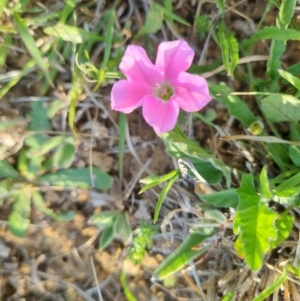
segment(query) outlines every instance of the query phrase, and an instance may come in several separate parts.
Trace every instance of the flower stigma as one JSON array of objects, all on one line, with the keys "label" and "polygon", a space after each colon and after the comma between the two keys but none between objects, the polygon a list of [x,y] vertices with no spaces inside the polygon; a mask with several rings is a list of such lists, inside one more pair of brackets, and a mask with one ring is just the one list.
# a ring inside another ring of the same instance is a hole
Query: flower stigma
[{"label": "flower stigma", "polygon": [[173,89],[169,84],[163,83],[165,84],[157,85],[156,89],[156,93],[155,93],[157,97],[165,101],[169,101],[173,94]]}]

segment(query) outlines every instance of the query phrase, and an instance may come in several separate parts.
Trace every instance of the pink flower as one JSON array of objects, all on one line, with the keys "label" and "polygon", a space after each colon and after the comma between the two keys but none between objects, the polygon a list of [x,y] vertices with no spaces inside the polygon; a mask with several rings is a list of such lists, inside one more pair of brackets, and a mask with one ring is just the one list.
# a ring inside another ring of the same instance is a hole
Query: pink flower
[{"label": "pink flower", "polygon": [[125,113],[130,113],[135,109],[142,106],[142,114],[148,124],[152,126],[157,134],[160,134],[171,130],[175,127],[180,108],[188,112],[194,112],[203,108],[211,99],[206,80],[201,77],[184,72],[191,66],[194,55],[194,52],[183,39],[170,42],[164,42],[159,45],[155,65],[151,62],[143,48],[139,46],[128,46],[119,67],[126,77],[126,80],[121,80],[114,84],[111,94],[111,103],[112,109]]}]

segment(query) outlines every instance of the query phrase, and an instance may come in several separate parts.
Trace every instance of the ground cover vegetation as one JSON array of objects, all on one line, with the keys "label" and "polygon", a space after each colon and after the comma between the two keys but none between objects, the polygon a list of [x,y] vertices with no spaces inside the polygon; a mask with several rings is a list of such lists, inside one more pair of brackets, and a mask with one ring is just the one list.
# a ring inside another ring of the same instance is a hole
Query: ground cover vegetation
[{"label": "ground cover vegetation", "polygon": [[128,0],[102,1],[68,0],[64,1],[2,0],[0,4],[0,247],[0,300],[256,300],[300,300],[299,194],[300,186],[300,52],[299,2],[295,0],[174,0],[148,1]]}]

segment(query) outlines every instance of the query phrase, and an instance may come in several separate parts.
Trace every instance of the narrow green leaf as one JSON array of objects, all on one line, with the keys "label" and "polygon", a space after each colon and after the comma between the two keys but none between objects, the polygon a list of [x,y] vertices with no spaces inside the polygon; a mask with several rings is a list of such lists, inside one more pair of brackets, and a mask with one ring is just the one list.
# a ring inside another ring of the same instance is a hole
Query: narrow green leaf
[{"label": "narrow green leaf", "polygon": [[92,40],[99,41],[103,41],[104,37],[98,35],[93,33],[88,32],[81,28],[60,23],[57,24],[57,25],[45,27],[43,29],[44,33],[50,36],[61,39],[64,41],[70,42],[75,44],[82,43]]},{"label": "narrow green leaf", "polygon": [[300,79],[297,77],[288,72],[281,69],[279,70],[278,71],[279,75],[287,81],[292,85],[298,90],[300,91]]},{"label": "narrow green leaf", "polygon": [[253,179],[253,175],[243,175],[241,186],[237,191],[240,198],[236,213],[236,217],[234,223],[234,233],[239,235],[241,244],[242,242],[244,256],[247,263],[250,268],[255,271],[259,269],[263,262],[263,255],[270,249],[270,240],[277,240],[277,233],[274,225],[278,216],[277,213],[268,208],[267,204],[261,201],[260,197],[256,192]]},{"label": "narrow green leaf", "polygon": [[273,26],[267,27],[269,26],[267,26],[262,29],[258,31],[255,32],[249,40],[247,40],[242,43],[245,47],[249,47],[257,41],[269,39],[284,41],[293,40],[300,40],[300,32],[296,30],[288,28],[289,29],[281,29],[277,27]]},{"label": "narrow green leaf", "polygon": [[297,166],[300,166],[300,148],[296,146],[292,145],[290,145],[289,148],[289,156],[293,163],[294,164]]},{"label": "narrow green leaf", "polygon": [[176,180],[179,178],[180,174],[180,173],[177,169],[177,173],[174,176],[174,177],[169,180],[169,181],[163,189],[159,196],[155,209],[154,218],[153,222],[156,223],[158,218],[161,207],[164,200],[167,194]]},{"label": "narrow green leaf", "polygon": [[138,301],[133,294],[130,289],[128,285],[126,280],[126,276],[122,268],[120,276],[120,282],[126,298],[126,300],[131,301]]},{"label": "narrow green leaf", "polygon": [[154,272],[154,276],[158,279],[163,279],[182,269],[189,261],[196,257],[204,255],[209,249],[209,245],[198,248],[195,248],[207,238],[213,236],[214,232],[215,232],[213,228],[202,228],[199,232],[190,233],[184,241],[167,259],[163,261],[160,265]]},{"label": "narrow green leaf", "polygon": [[274,189],[274,192],[277,194],[282,192],[293,188],[297,186],[299,186],[300,182],[300,173],[298,173],[284,181]]},{"label": "narrow green leaf", "polygon": [[73,74],[72,80],[72,84],[70,92],[69,91],[70,97],[70,103],[68,111],[68,124],[70,128],[72,131],[74,138],[75,142],[77,140],[77,136],[75,126],[75,125],[76,105],[80,94],[81,93],[80,89],[77,88],[80,87],[80,81],[77,75],[75,74]]},{"label": "narrow green leaf", "polygon": [[221,49],[222,59],[226,69],[227,73],[227,75],[231,77],[232,79],[234,78],[234,74],[233,73],[237,65],[239,57],[238,53],[239,51],[238,43],[232,33],[228,32],[228,30],[225,26],[223,22],[219,25],[218,32],[219,44]]},{"label": "narrow green leaf", "polygon": [[105,45],[104,54],[103,59],[101,65],[101,69],[103,69],[107,66],[108,60],[109,62],[112,47],[114,31],[115,17],[115,11],[113,10],[109,13],[108,18],[108,22],[106,26]]},{"label": "narrow green leaf", "polygon": [[236,189],[226,189],[228,190],[223,190],[209,194],[198,196],[205,202],[213,205],[216,207],[223,207],[227,208],[229,207],[236,208],[238,204],[239,198],[236,192]]},{"label": "narrow green leaf", "polygon": [[16,236],[20,237],[24,237],[27,231],[28,227],[30,223],[29,216],[31,208],[30,209],[31,197],[31,193],[25,186],[22,190],[22,193],[19,193],[15,195],[15,199],[13,205],[13,210],[9,217],[9,228],[12,233]]},{"label": "narrow green leaf", "polygon": [[300,119],[300,104],[299,100],[291,95],[283,94],[279,94],[273,93],[261,100],[261,109],[267,119],[271,122],[276,122],[291,121],[297,123]]},{"label": "narrow green leaf", "polygon": [[101,249],[105,249],[111,242],[114,238],[115,236],[113,224],[112,226],[106,227],[101,234],[99,245],[100,250]]},{"label": "narrow green leaf", "polygon": [[269,58],[267,62],[267,69],[266,73],[272,83],[270,88],[269,89],[270,92],[276,92],[279,90],[279,86],[277,82],[276,81],[278,77],[278,72],[277,70],[281,68],[282,63],[280,58],[285,51],[286,46],[286,42],[284,41],[272,40],[271,46],[270,49]]},{"label": "narrow green leaf", "polygon": [[119,168],[119,178],[122,183],[123,177],[124,157],[125,139],[125,135],[127,119],[126,115],[122,113],[120,113],[119,118],[119,142],[118,144],[119,148],[118,152]]},{"label": "narrow green leaf", "polygon": [[219,10],[220,15],[221,14],[225,13],[225,5],[224,0],[215,0],[215,3]]},{"label": "narrow green leaf", "polygon": [[231,116],[233,116],[242,123],[244,127],[248,127],[254,122],[260,119],[254,115],[247,105],[245,101],[238,97],[234,95],[230,95],[231,92],[233,92],[230,88],[225,85],[225,83],[221,83],[215,84],[209,81],[209,88],[212,95],[221,94],[225,94],[223,95],[214,96],[221,104],[227,108]]},{"label": "narrow green leaf", "polygon": [[150,175],[140,180],[139,183],[145,184],[145,186],[139,191],[139,195],[140,194],[152,187],[156,186],[172,178],[178,174],[178,170],[174,170],[169,173],[161,176],[155,175]]},{"label": "narrow green leaf", "polygon": [[54,87],[48,70],[44,62],[40,52],[38,48],[36,46],[35,42],[28,29],[28,25],[26,24],[25,20],[22,19],[16,11],[15,10],[13,14],[16,24],[17,30],[20,35],[20,36],[29,52],[43,73],[50,86]]},{"label": "narrow green leaf", "polygon": [[92,223],[99,227],[103,227],[106,228],[112,226],[115,220],[120,213],[120,211],[116,210],[112,210],[108,211],[103,211],[95,214],[89,218],[89,223]]},{"label": "narrow green leaf", "polygon": [[228,292],[221,301],[231,301],[234,294],[234,292]]},{"label": "narrow green leaf", "polygon": [[260,187],[260,193],[262,197],[268,200],[270,200],[271,199],[273,194],[271,193],[268,180],[267,174],[267,170],[266,166],[264,166],[261,172],[259,177]]},{"label": "narrow green leaf", "polygon": [[169,20],[175,21],[184,25],[189,26],[190,26],[190,22],[189,24],[187,21],[173,13],[174,12],[170,11],[162,6],[158,4],[154,3],[154,5],[153,6],[156,11],[162,11],[166,19],[171,19]]},{"label": "narrow green leaf", "polygon": [[138,32],[136,35],[136,38],[140,36],[150,34],[154,34],[159,30],[162,28],[163,22],[163,12],[154,8],[155,9],[151,9],[149,13],[147,14],[145,22],[143,26]]},{"label": "narrow green leaf", "polygon": [[64,7],[61,13],[60,22],[65,23],[72,12],[75,8],[77,4],[78,0],[66,0]]},{"label": "narrow green leaf", "polygon": [[286,279],[287,275],[287,272],[285,268],[283,272],[270,286],[269,286],[262,292],[256,297],[251,301],[261,301],[265,300],[277,289],[283,284]]},{"label": "narrow green leaf", "polygon": [[277,27],[282,29],[286,29],[289,25],[292,18],[295,12],[295,8],[297,0],[282,0],[281,3],[278,16],[277,15],[276,23]]},{"label": "narrow green leaf", "polygon": [[87,168],[71,168],[67,170],[61,170],[51,174],[47,174],[39,178],[37,182],[42,183],[48,182],[51,185],[66,187],[90,188],[94,187],[93,186],[93,182],[97,189],[105,190],[110,188],[112,184],[112,178],[105,172],[95,167],[92,168],[94,180],[92,183],[90,172],[90,170],[87,166]]},{"label": "narrow green leaf", "polygon": [[75,147],[74,143],[64,143],[57,149],[52,158],[52,164],[53,168],[58,169],[65,168],[69,168],[71,165],[75,157]]},{"label": "narrow green leaf", "polygon": [[23,67],[20,71],[18,71],[16,76],[12,79],[5,85],[0,89],[0,99],[2,99],[5,94],[14,86],[26,75],[36,68],[36,64],[34,60],[29,60]]},{"label": "narrow green leaf", "polygon": [[[8,34],[9,35],[6,35],[4,39],[4,43],[1,45],[0,50],[0,70],[6,61],[6,58],[8,53],[9,47],[12,43],[12,36]],[[1,2],[0,4],[0,17],[1,15]]]},{"label": "narrow green leaf", "polygon": [[54,220],[58,220],[58,215],[51,209],[46,207],[45,201],[42,196],[40,192],[34,191],[32,194],[32,204],[41,212]]},{"label": "narrow green leaf", "polygon": [[10,164],[5,160],[0,160],[0,178],[10,178],[14,180],[16,180],[20,179],[20,176],[17,170]]}]

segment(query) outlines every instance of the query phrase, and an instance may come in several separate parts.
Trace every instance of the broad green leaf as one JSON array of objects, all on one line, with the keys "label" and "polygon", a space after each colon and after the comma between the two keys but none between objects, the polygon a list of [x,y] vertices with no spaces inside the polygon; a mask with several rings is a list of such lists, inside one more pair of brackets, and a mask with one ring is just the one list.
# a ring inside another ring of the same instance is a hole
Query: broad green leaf
[{"label": "broad green leaf", "polygon": [[21,193],[15,194],[15,199],[13,204],[13,208],[12,212],[9,217],[9,228],[12,233],[16,236],[20,237],[24,237],[30,223],[29,218],[29,216],[31,208],[30,206],[31,202],[31,193],[29,189],[24,186]]},{"label": "broad green leaf", "polygon": [[271,122],[275,122],[292,121],[296,123],[300,120],[300,101],[296,98],[290,95],[282,94],[276,94],[274,93],[261,100],[261,108],[266,118]]},{"label": "broad green leaf", "polygon": [[267,174],[267,170],[266,166],[264,166],[261,172],[259,177],[260,187],[260,193],[263,199],[270,200],[272,198],[272,194],[270,190]]},{"label": "broad green leaf", "polygon": [[34,131],[51,130],[51,125],[48,116],[46,104],[47,103],[38,101],[32,103],[31,106],[30,114],[29,114],[31,121],[29,125],[29,130]]},{"label": "broad green leaf", "polygon": [[209,203],[215,206],[216,207],[223,207],[227,208],[229,207],[236,208],[239,200],[239,198],[236,192],[236,189],[226,189],[228,190],[223,190],[209,194],[199,196],[204,202]]},{"label": "broad green leaf", "polygon": [[[167,133],[164,133],[161,137],[165,144],[167,148],[167,152],[172,156],[176,158],[186,158],[190,159],[199,173],[204,179],[208,180],[206,172],[207,168],[210,166],[211,170],[209,172],[213,169],[217,172],[222,172],[226,180],[227,187],[230,187],[231,183],[231,173],[230,168],[225,165],[224,163],[217,159],[212,155],[209,154],[204,150],[194,141],[188,139],[183,136],[175,130]],[[205,164],[205,168],[200,168]],[[216,183],[215,181],[210,183]]]},{"label": "broad green leaf", "polygon": [[300,35],[299,31],[293,29],[287,28],[289,29],[281,29],[277,27],[273,26],[267,27],[269,26],[267,26],[262,29],[258,31],[255,32],[250,39],[243,42],[242,43],[244,46],[249,48],[253,44],[257,41],[269,39],[277,40],[281,41],[296,40],[300,40]]},{"label": "broad green leaf", "polygon": [[196,257],[204,255],[209,249],[209,245],[202,247],[195,248],[207,238],[213,236],[215,232],[213,228],[202,228],[200,232],[191,232],[188,236],[179,247],[179,248],[174,251],[167,259],[163,261],[160,265],[154,272],[154,276],[158,279],[163,279],[182,269],[186,265],[190,262],[189,261]]},{"label": "broad green leaf", "polygon": [[[42,183],[48,182],[51,185],[66,187],[76,187],[84,189],[85,188],[92,188],[94,183],[96,189],[106,190],[110,188],[112,184],[112,178],[105,172],[95,167],[92,168],[92,174],[90,174],[90,170],[87,166],[87,168],[71,168],[67,170],[60,170],[51,174],[47,174],[39,178],[37,182]],[[93,182],[91,178],[91,177],[93,177]]]},{"label": "broad green leaf", "polygon": [[236,217],[234,223],[234,233],[239,235],[241,244],[242,242],[244,256],[247,263],[250,268],[255,271],[259,269],[263,263],[263,256],[270,248],[270,240],[277,240],[277,233],[274,225],[277,218],[278,214],[270,209],[266,203],[262,202],[260,197],[256,192],[253,179],[253,175],[243,175],[241,186],[237,191],[240,198],[236,213]]},{"label": "broad green leaf", "polygon": [[40,51],[39,50],[36,46],[35,42],[28,29],[28,24],[27,26],[26,21],[21,18],[17,12],[18,11],[14,11],[13,15],[16,23],[17,30],[26,47],[33,58],[43,73],[45,77],[50,85],[50,86],[54,87],[48,70],[43,60],[43,58]]},{"label": "broad green leaf", "polygon": [[225,85],[225,83],[221,83],[215,84],[209,81],[209,87],[211,94],[215,95],[218,94],[225,94],[223,95],[214,96],[220,103],[228,109],[230,115],[234,117],[242,123],[244,127],[248,127],[254,122],[260,119],[254,115],[247,105],[245,101],[238,97],[234,95],[230,95],[231,92],[233,92],[230,88]]},{"label": "broad green leaf", "polygon": [[287,81],[292,85],[298,90],[300,90],[300,79],[292,74],[288,72],[281,69],[278,70],[279,75]]},{"label": "broad green leaf", "polygon": [[162,28],[163,20],[163,12],[154,8],[155,9],[151,9],[146,16],[146,19],[143,26],[138,32],[136,36],[136,38],[142,35],[149,34],[154,34],[159,30]]},{"label": "broad green leaf", "polygon": [[267,300],[268,296],[269,296],[282,285],[285,281],[287,277],[287,272],[285,268],[283,272],[283,273],[264,290],[256,297],[251,301],[260,301]]},{"label": "broad green leaf", "polygon": [[58,38],[62,39],[64,41],[71,42],[75,44],[79,43],[83,43],[90,40],[100,41],[104,41],[104,37],[98,35],[93,33],[88,32],[81,28],[60,23],[56,25],[52,26],[44,27],[43,30],[47,35]]},{"label": "broad green leaf", "polygon": [[74,143],[64,143],[57,149],[52,158],[52,164],[53,168],[58,169],[65,168],[69,168],[71,165],[75,157],[75,147]]},{"label": "broad green leaf", "polygon": [[178,174],[178,170],[174,170],[169,173],[161,176],[155,175],[150,175],[140,180],[139,183],[145,184],[145,186],[139,191],[139,195],[140,194],[152,187],[156,186],[172,178],[176,175]]},{"label": "broad green leaf", "polygon": [[10,178],[14,180],[18,180],[20,177],[20,176],[17,170],[10,164],[5,160],[0,160],[0,178]]},{"label": "broad green leaf", "polygon": [[103,229],[105,230],[102,231],[99,243],[99,248],[101,249],[105,249],[111,242],[114,238],[115,236],[114,229],[113,225],[110,226]]},{"label": "broad green leaf", "polygon": [[289,145],[289,156],[293,163],[294,164],[297,166],[300,166],[300,148],[296,146],[292,145]]},{"label": "broad green leaf", "polygon": [[177,172],[169,181],[163,189],[160,194],[156,205],[155,210],[153,222],[156,223],[158,218],[161,207],[164,200],[167,194],[176,180],[177,180],[180,175],[179,171],[177,169]]}]

